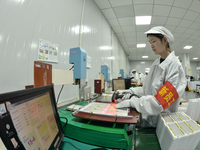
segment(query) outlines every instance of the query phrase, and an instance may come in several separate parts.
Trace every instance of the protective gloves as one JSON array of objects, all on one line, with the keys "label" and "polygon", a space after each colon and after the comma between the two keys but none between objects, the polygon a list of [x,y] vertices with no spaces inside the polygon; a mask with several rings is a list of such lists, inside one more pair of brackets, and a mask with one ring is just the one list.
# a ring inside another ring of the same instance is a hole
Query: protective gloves
[{"label": "protective gloves", "polygon": [[127,93],[131,93],[133,92],[129,89],[127,90],[119,90],[115,91],[117,92],[121,95]]},{"label": "protective gloves", "polygon": [[125,100],[121,102],[117,104],[116,104],[115,108],[122,108],[131,107],[130,101],[131,102],[130,100]]},{"label": "protective gloves", "polygon": [[133,94],[130,93],[125,94],[122,98],[122,100],[127,100],[131,98],[129,97]]}]

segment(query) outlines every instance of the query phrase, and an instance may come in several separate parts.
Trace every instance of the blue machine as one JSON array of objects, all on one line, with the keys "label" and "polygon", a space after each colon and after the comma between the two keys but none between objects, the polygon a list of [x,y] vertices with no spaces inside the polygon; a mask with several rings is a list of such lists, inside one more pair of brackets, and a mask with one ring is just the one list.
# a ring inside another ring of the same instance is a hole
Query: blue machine
[{"label": "blue machine", "polygon": [[126,74],[126,78],[130,78],[130,75],[128,74]]},{"label": "blue machine", "polygon": [[105,82],[109,82],[110,78],[110,76],[109,69],[107,65],[102,65],[101,68],[101,73],[104,74],[105,78]]},{"label": "blue machine", "polygon": [[120,69],[120,73],[122,77],[123,79],[124,77],[124,70],[122,69]]},{"label": "blue machine", "polygon": [[79,47],[75,47],[77,48],[72,48],[70,49],[69,62],[70,64],[74,64],[74,79],[85,79],[86,77],[86,70],[87,68],[86,69],[87,64],[86,66],[87,61],[86,63],[87,59],[87,54],[85,50]]}]

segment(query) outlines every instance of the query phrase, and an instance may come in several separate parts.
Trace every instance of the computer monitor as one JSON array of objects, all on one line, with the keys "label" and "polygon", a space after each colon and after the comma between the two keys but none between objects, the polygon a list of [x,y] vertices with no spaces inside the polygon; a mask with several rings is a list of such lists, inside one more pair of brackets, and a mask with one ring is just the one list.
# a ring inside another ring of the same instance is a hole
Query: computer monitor
[{"label": "computer monitor", "polygon": [[3,142],[6,148],[10,150],[53,150],[58,148],[64,136],[58,113],[57,114],[57,109],[56,105],[55,100],[54,90],[52,84],[47,86],[40,87],[3,94],[0,95],[0,135]]},{"label": "computer monitor", "polygon": [[120,90],[129,89],[131,86],[131,79],[129,78],[125,78],[127,79],[113,79],[112,82],[112,91]]}]

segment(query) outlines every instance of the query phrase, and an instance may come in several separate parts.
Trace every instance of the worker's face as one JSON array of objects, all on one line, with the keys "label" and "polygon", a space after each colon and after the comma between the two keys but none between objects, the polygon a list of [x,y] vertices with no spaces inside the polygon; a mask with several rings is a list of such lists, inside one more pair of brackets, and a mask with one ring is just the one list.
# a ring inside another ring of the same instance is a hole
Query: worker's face
[{"label": "worker's face", "polygon": [[131,73],[135,74],[137,72],[135,71]]},{"label": "worker's face", "polygon": [[158,38],[154,36],[150,35],[148,36],[148,40],[150,44],[152,49],[157,56],[158,54],[161,55],[164,53],[166,53],[167,50],[166,47],[167,40],[165,36],[162,41]]}]

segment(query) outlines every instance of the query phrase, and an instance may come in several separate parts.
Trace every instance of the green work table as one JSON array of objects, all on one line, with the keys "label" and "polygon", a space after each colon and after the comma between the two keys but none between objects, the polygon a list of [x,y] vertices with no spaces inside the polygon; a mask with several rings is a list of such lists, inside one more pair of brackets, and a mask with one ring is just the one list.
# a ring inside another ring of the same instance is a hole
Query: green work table
[{"label": "green work table", "polygon": [[[135,129],[134,127],[132,133],[131,140],[129,141],[130,138],[127,133],[127,129],[128,125],[126,124],[120,124],[104,122],[96,121],[92,121],[75,117],[73,116],[71,111],[67,111],[64,107],[64,109],[59,110],[59,116],[62,117],[66,117],[68,120],[67,126],[63,128],[64,132],[67,137],[85,143],[102,147],[120,149],[125,149],[127,150],[132,149],[133,137]],[[61,122],[62,126],[64,126],[66,121],[65,119],[61,118]],[[86,102],[82,102],[78,105],[85,105],[88,103]]]}]

